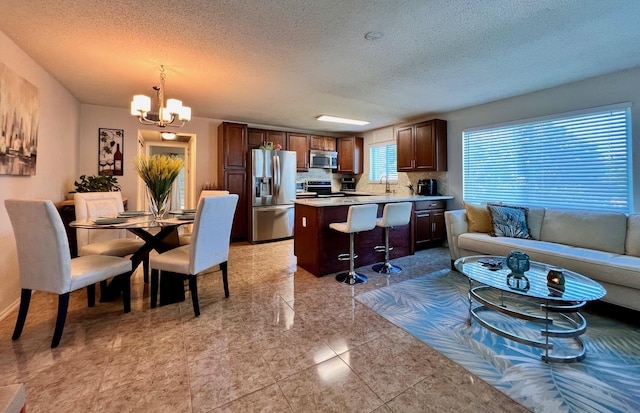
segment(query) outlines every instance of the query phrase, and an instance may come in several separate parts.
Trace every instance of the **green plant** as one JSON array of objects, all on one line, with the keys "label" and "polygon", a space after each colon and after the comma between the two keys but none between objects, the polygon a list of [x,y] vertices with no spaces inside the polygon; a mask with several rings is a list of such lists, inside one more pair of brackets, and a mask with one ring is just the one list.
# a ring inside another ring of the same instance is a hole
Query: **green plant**
[{"label": "green plant", "polygon": [[78,180],[74,182],[76,192],[101,192],[120,191],[120,187],[118,183],[117,178],[111,175],[93,175],[89,176],[85,175],[81,175]]},{"label": "green plant", "polygon": [[413,191],[414,189],[413,185],[411,183],[407,185],[406,185],[409,190]]}]

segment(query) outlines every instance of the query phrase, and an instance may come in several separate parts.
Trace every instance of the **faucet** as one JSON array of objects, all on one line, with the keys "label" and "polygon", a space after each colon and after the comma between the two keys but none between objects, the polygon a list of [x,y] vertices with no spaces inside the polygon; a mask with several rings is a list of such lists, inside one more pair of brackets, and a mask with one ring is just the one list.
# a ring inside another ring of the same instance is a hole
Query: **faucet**
[{"label": "faucet", "polygon": [[385,174],[383,174],[380,179],[380,183],[382,183],[382,180],[384,177],[385,181],[385,193],[391,193],[390,185],[388,180],[388,176]]}]

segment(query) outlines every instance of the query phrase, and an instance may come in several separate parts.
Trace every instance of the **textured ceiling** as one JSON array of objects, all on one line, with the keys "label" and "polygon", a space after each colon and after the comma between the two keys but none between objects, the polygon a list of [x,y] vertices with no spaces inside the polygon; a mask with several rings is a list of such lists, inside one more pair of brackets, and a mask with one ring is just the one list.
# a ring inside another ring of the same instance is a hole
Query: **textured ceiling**
[{"label": "textured ceiling", "polygon": [[[83,103],[127,108],[133,94],[153,94],[151,87],[159,82],[159,65],[166,65],[166,97],[177,97],[192,108],[195,116],[293,128],[337,132],[368,130],[434,114],[497,100],[640,65],[640,1],[580,0],[458,0],[231,0],[139,1],[109,0],[0,0],[0,29]],[[315,118],[322,113],[369,120],[373,123],[364,127],[348,127],[317,122]],[[363,37],[370,30],[384,33],[383,38],[370,42]]]}]

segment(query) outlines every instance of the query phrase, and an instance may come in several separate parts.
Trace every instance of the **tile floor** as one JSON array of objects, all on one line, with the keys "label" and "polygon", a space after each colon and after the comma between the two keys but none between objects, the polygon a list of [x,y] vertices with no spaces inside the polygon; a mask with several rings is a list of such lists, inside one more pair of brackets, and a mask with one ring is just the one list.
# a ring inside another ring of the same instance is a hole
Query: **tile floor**
[{"label": "tile floor", "polygon": [[336,282],[332,276],[317,278],[296,265],[292,240],[258,245],[241,243],[232,245],[229,263],[230,298],[225,300],[219,271],[206,274],[199,278],[201,316],[195,319],[189,297],[185,302],[149,310],[148,286],[143,283],[140,271],[135,274],[132,286],[132,313],[123,314],[120,302],[98,304],[88,309],[84,290],[72,294],[69,314],[60,347],[49,349],[58,299],[53,294],[35,293],[22,337],[16,342],[11,341],[16,311],[0,322],[0,385],[22,382],[27,386],[27,412],[376,412],[525,412],[523,407],[353,299],[356,294],[449,267],[448,249],[431,249],[394,261],[404,269],[403,273],[389,278],[362,269],[371,279],[365,284],[352,287]]}]

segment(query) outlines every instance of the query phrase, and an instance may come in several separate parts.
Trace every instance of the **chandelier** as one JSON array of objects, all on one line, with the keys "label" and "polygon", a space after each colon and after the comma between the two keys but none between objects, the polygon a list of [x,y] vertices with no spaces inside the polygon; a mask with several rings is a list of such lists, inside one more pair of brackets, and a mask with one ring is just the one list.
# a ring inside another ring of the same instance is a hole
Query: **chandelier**
[{"label": "chandelier", "polygon": [[[168,126],[173,127],[182,127],[185,123],[191,119],[191,107],[183,106],[181,100],[175,99],[168,99],[165,106],[164,97],[164,89],[165,73],[164,66],[160,65],[160,85],[152,88],[156,91],[157,101],[157,112],[151,112],[151,98],[145,95],[135,95],[131,103],[131,114],[137,117],[140,123],[147,125],[154,125],[163,128]],[[176,120],[181,121],[181,124],[173,124]]]}]

